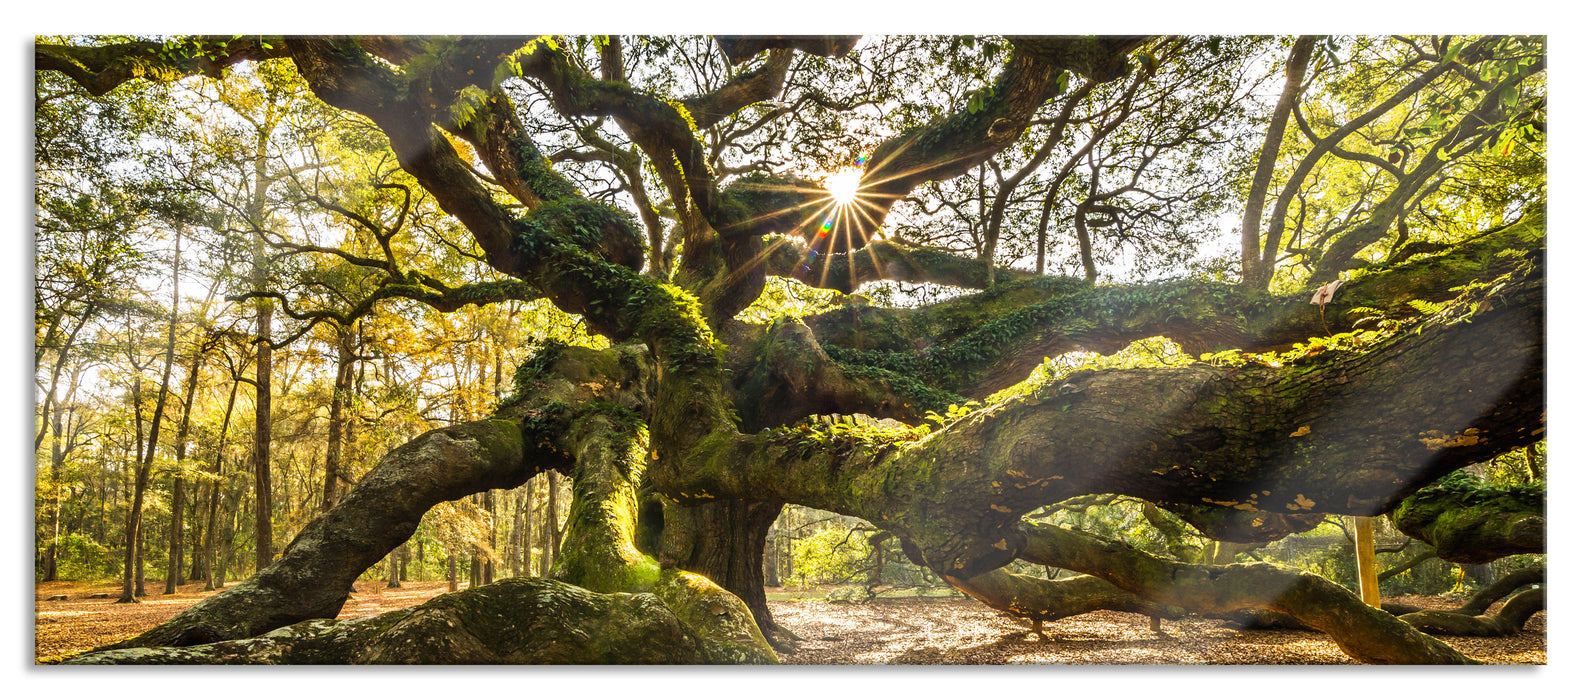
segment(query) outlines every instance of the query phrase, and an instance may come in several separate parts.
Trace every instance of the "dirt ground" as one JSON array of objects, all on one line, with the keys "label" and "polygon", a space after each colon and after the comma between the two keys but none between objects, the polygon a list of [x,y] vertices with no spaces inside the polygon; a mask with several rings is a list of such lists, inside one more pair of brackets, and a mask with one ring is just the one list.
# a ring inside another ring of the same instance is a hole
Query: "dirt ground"
[{"label": "dirt ground", "polygon": [[[939,665],[950,664],[1348,664],[1353,662],[1323,635],[1309,632],[1233,630],[1221,622],[1195,619],[1163,620],[1161,634],[1149,630],[1147,617],[1129,613],[1095,612],[1044,625],[1046,640],[1040,640],[1026,623],[962,598],[883,598],[867,604],[834,603],[823,600],[771,600],[769,606],[778,621],[803,639],[797,652],[782,655],[782,663],[804,665],[859,664]],[[135,605],[118,605],[119,584],[40,583],[35,586],[35,654],[38,661],[53,660],[136,634],[164,621],[207,594],[200,583],[185,584],[176,595],[162,596],[163,582],[147,582],[151,594]],[[1447,643],[1488,664],[1546,664],[1546,613],[1535,614],[1521,635],[1507,638],[1444,638]],[[387,589],[382,581],[357,582],[355,594],[338,618],[364,617],[417,604],[447,591],[446,582],[408,582],[398,589]],[[1404,597],[1386,599],[1425,607],[1452,608],[1460,603],[1447,598]],[[65,601],[46,600],[55,595],[69,596]]]},{"label": "dirt ground", "polygon": [[[797,652],[782,655],[782,663],[815,665],[874,664],[903,665],[1075,664],[1256,665],[1272,664],[1319,665],[1354,664],[1327,636],[1318,633],[1286,630],[1240,631],[1218,621],[1200,619],[1162,620],[1160,633],[1150,632],[1148,616],[1103,610],[1044,624],[1045,641],[1038,638],[1026,621],[996,612],[975,601],[959,598],[881,598],[865,605],[811,600],[768,603],[776,620],[803,638]],[[1523,633],[1509,638],[1444,637],[1446,643],[1484,662],[1494,664],[1546,664],[1546,612],[1531,617]],[[1428,607],[1453,608],[1460,604],[1443,598],[1399,597],[1386,600]]]}]

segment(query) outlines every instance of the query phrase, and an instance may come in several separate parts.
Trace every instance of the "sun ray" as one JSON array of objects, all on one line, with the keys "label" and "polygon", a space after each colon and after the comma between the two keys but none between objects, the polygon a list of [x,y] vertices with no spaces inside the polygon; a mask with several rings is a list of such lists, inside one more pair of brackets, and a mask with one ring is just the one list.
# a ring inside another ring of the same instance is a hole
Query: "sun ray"
[{"label": "sun ray", "polygon": [[845,207],[851,204],[858,197],[863,171],[852,168],[848,168],[829,175],[825,180],[825,188],[838,207]]}]

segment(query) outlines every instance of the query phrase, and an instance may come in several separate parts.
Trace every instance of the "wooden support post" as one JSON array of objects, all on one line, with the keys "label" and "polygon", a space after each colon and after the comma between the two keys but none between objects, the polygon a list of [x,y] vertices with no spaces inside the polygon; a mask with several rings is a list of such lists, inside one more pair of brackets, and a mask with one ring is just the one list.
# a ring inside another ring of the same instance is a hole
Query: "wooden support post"
[{"label": "wooden support post", "polygon": [[1353,520],[1358,567],[1360,598],[1368,605],[1380,608],[1380,598],[1375,558],[1372,517],[1353,516]]}]

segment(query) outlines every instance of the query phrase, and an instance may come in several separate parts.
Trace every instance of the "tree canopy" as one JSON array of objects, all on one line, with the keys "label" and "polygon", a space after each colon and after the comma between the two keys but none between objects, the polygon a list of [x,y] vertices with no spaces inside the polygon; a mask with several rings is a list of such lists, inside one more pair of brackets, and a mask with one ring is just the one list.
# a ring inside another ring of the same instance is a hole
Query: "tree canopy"
[{"label": "tree canopy", "polygon": [[[74,395],[91,358],[121,356],[98,378],[130,407],[102,417],[94,456],[138,463],[126,523],[127,599],[146,480],[169,477],[172,566],[179,570],[185,482],[210,504],[224,501],[225,446],[239,384],[253,394],[254,575],[147,632],[72,662],[769,662],[794,639],[774,622],[763,597],[764,537],[787,503],[858,517],[895,540],[907,559],[989,606],[1039,622],[1097,609],[1239,617],[1262,615],[1324,631],[1359,662],[1466,663],[1473,660],[1426,633],[1453,624],[1372,608],[1328,577],[1264,562],[1193,561],[1050,520],[1051,506],[1106,494],[1145,504],[1156,528],[1225,543],[1265,543],[1314,528],[1328,515],[1387,516],[1446,560],[1472,564],[1545,551],[1542,484],[1465,483],[1466,469],[1542,447],[1545,431],[1547,42],[1534,36],[228,36],[40,37],[35,45],[36,367],[40,398],[35,449],[54,449],[38,525],[60,521]],[[355,625],[331,623],[352,581],[409,540],[435,507],[519,485],[542,473],[570,478],[570,499],[553,569]],[[1018,560],[1084,574],[1054,581],[1010,571]],[[324,476],[305,490],[277,465],[300,460]],[[219,445],[186,452],[189,417]],[[180,301],[193,276],[210,288],[202,305]],[[206,261],[185,278],[183,245],[202,247]],[[169,451],[158,444],[166,412],[182,432]],[[1541,609],[1532,595],[1510,611]]]}]

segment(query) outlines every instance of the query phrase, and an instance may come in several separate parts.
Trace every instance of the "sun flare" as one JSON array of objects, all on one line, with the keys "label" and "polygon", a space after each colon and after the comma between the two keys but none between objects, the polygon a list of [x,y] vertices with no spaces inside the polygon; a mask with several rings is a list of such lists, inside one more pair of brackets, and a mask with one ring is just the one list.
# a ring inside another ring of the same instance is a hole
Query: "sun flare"
[{"label": "sun flare", "polygon": [[855,169],[847,169],[829,175],[825,181],[825,187],[837,205],[842,206],[849,205],[856,200],[863,171]]}]

